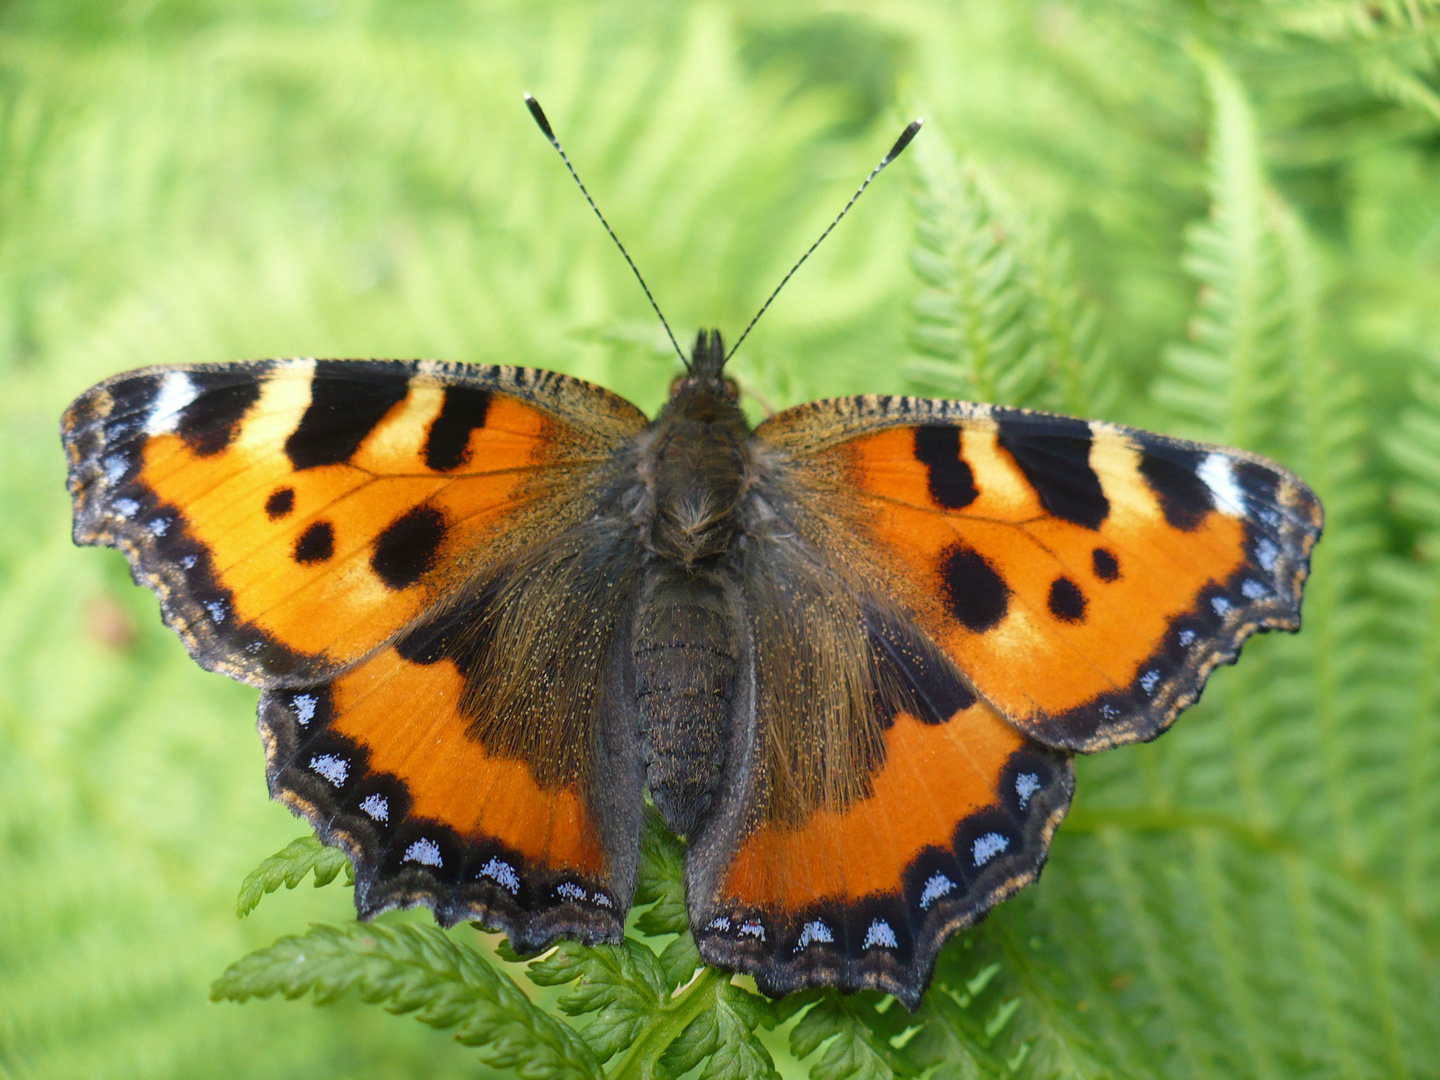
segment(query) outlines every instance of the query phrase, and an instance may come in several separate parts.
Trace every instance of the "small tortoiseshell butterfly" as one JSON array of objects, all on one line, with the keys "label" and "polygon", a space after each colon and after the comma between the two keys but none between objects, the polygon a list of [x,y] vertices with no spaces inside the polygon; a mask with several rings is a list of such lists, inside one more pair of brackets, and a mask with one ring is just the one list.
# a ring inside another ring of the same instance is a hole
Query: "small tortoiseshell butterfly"
[{"label": "small tortoiseshell butterfly", "polygon": [[1301,591],[1323,513],[1302,481],[1263,457],[1111,425],[982,404],[882,395],[809,402],[748,427],[717,332],[703,333],[656,420],[602,388],[546,370],[433,362],[292,360],[150,368],[110,378],[79,397],[62,419],[77,542],[121,549],[200,665],[261,688],[259,716],[271,793],[353,858],[359,917],[424,904],[443,925],[477,919],[531,952],[561,937],[618,942],[634,892],[646,788],[667,825],[686,840],[689,923],[706,962],[750,973],[770,995],[816,985],[884,989],[915,1008],[944,939],[1035,878],[1073,793],[1073,754],[1154,738],[1257,629],[1297,629]]}]

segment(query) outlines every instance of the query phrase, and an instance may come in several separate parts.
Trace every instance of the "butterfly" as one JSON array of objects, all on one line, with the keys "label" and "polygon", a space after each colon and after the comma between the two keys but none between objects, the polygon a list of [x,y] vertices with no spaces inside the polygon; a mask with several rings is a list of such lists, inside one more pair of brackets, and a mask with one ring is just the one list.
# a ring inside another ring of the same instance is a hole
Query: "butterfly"
[{"label": "butterfly", "polygon": [[982,404],[882,394],[809,402],[749,427],[718,331],[702,332],[656,419],[603,388],[547,370],[437,362],[303,359],[155,367],[115,376],[80,395],[62,419],[77,543],[118,547],[200,665],[260,688],[259,721],[271,794],[352,857],[359,917],[420,904],[445,925],[469,919],[504,932],[522,954],[560,939],[619,942],[634,893],[646,797],[686,846],[689,925],[706,962],[750,974],[772,996],[815,985],[881,989],[916,1008],[945,939],[1036,878],[1074,790],[1073,756],[1160,735],[1255,630],[1298,628],[1301,591],[1323,520],[1319,500],[1299,479],[1260,456],[1103,423]]}]

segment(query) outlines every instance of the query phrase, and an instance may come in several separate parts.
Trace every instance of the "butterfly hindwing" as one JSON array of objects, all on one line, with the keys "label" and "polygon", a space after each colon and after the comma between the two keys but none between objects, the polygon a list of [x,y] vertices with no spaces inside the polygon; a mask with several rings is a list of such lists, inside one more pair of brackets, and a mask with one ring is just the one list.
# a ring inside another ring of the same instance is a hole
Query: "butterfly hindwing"
[{"label": "butterfly hindwing", "polygon": [[1243,641],[1259,629],[1297,629],[1301,590],[1322,521],[1319,501],[1301,481],[1262,457],[1112,425],[982,405],[897,397],[865,397],[813,403],[779,414],[758,428],[756,437],[782,449],[844,499],[821,495],[820,514],[831,505],[866,542],[852,550],[964,674],[981,696],[1024,732],[1056,748],[1083,752],[1155,737],[1197,698],[1214,666],[1234,660]]},{"label": "butterfly hindwing", "polygon": [[[884,989],[914,1008],[928,983],[936,952],[946,937],[1037,876],[1073,788],[1071,759],[1025,736],[987,706],[921,630],[788,527],[757,528],[750,535],[743,590],[749,633],[740,711],[716,816],[692,842],[687,874],[692,926],[702,955],[714,963],[746,970],[771,994],[818,984]],[[763,487],[761,496],[785,518],[798,477]]]},{"label": "butterfly hindwing", "polygon": [[[528,545],[536,529],[552,531],[567,524],[566,510],[580,505],[586,476],[646,421],[635,407],[597,387],[532,369],[411,362],[294,360],[149,369],[114,377],[80,396],[63,417],[62,431],[69,460],[77,542],[114,546],[128,554],[136,578],[158,592],[166,618],[202,665],[261,686],[302,685],[354,663],[423,615],[481,569]],[[525,510],[543,498],[546,515],[538,521]]]},{"label": "butterfly hindwing", "polygon": [[[506,581],[498,581],[329,682],[301,688],[267,690],[262,696],[260,722],[272,795],[309,820],[325,842],[345,847],[356,865],[356,910],[366,919],[393,906],[429,905],[442,925],[471,919],[505,931],[518,951],[534,951],[561,935],[588,941],[619,941],[634,886],[641,790],[638,760],[621,718],[610,711],[618,696],[607,680],[617,664],[586,666],[579,673],[592,687],[581,707],[536,687],[532,708],[506,711],[493,699],[496,650],[505,631]],[[623,645],[627,635],[613,625],[576,624],[561,647],[596,654]],[[575,614],[567,599],[552,596],[568,614]]]}]

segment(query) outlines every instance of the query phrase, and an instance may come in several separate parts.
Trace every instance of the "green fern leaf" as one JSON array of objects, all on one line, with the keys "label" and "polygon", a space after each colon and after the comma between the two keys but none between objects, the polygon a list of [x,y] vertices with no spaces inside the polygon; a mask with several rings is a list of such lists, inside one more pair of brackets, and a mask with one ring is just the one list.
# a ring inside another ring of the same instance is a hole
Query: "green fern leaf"
[{"label": "green fern leaf", "polygon": [[314,836],[297,838],[279,852],[267,858],[245,878],[238,895],[236,909],[238,917],[243,918],[255,910],[264,896],[281,888],[294,889],[308,875],[313,873],[315,887],[328,886],[343,870],[346,875],[346,885],[354,887],[353,867],[348,857],[342,850],[325,846]]},{"label": "green fern leaf", "polygon": [[928,132],[915,149],[917,224],[911,267],[924,288],[915,303],[912,342],[921,354],[933,359],[914,362],[907,371],[913,379],[972,400],[1017,403],[1034,394],[1045,371],[1026,326],[1026,299],[1013,241],[973,170],[964,169],[938,132]]},{"label": "green fern leaf", "polygon": [[366,1002],[383,1004],[394,1013],[414,1013],[420,1021],[439,1029],[457,1028],[454,1037],[463,1044],[477,1048],[483,1061],[497,1068],[513,1068],[521,1077],[598,1079],[601,1075],[593,1055],[575,1033],[537,1008],[506,975],[494,969],[476,950],[458,944],[436,927],[420,925],[395,927],[356,924],[345,927],[316,926],[304,935],[285,938],[234,963],[212,986],[211,999],[238,1001],[279,994],[292,999],[312,992],[318,1004],[330,1002],[353,990]]},{"label": "green fern leaf", "polygon": [[916,154],[916,239],[911,265],[923,289],[914,307],[911,342],[925,358],[911,362],[906,369],[911,380],[935,392],[982,401],[1092,413],[1106,404],[1114,385],[1103,378],[1104,362],[1097,347],[1095,317],[1071,282],[1068,254],[1034,215],[1026,216],[1008,205],[974,164],[961,164],[940,131],[929,131]]},{"label": "green fern leaf", "polygon": [[823,994],[801,1017],[790,1033],[790,1050],[795,1057],[803,1060],[818,1052],[818,1056],[808,1069],[811,1080],[888,1080],[908,1074],[902,1058],[887,1041],[886,1035],[891,1033],[904,1010],[891,1001],[885,1014],[876,1010],[878,995],[867,994],[844,996],[831,992]]},{"label": "green fern leaf", "polygon": [[1277,403],[1286,390],[1282,359],[1286,313],[1278,242],[1267,220],[1267,187],[1254,116],[1240,84],[1216,55],[1198,46],[1193,50],[1207,81],[1214,106],[1209,167],[1211,216],[1190,229],[1184,266],[1201,285],[1188,343],[1172,347],[1164,356],[1166,374],[1153,385],[1156,398],[1189,421],[1197,437],[1262,450],[1273,443],[1277,424]]},{"label": "green fern leaf", "polygon": [[771,1008],[754,994],[727,983],[721,983],[716,988],[712,1004],[689,1024],[659,1060],[670,1076],[680,1077],[704,1061],[706,1066],[699,1072],[699,1080],[780,1080],[770,1053],[756,1035],[757,1027],[774,1023]]},{"label": "green fern leaf", "polygon": [[655,807],[647,804],[641,840],[640,863],[634,903],[636,907],[648,907],[636,920],[637,927],[644,934],[654,936],[687,933],[689,925],[685,899],[684,880],[685,847],[667,828]]}]

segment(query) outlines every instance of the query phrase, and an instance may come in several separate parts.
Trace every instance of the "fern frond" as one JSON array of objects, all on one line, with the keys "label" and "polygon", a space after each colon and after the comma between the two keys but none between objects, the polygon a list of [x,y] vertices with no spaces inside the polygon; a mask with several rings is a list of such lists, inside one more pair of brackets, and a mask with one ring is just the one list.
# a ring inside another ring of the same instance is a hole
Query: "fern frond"
[{"label": "fern frond", "polygon": [[885,1013],[876,1012],[876,995],[839,996],[832,993],[821,996],[802,1016],[790,1033],[790,1052],[802,1061],[818,1053],[809,1070],[810,1080],[892,1080],[906,1071],[898,1067],[904,1060],[888,1042],[887,1035],[898,1034],[893,1027],[901,1010],[892,1007]]},{"label": "fern frond", "polygon": [[911,341],[923,358],[907,364],[907,375],[917,384],[951,396],[1092,415],[1104,410],[1116,388],[1097,340],[1096,317],[1072,282],[1069,254],[1037,217],[1010,207],[974,164],[960,162],[940,131],[929,131],[917,152],[916,241],[911,265],[923,288],[914,305]]},{"label": "fern frond", "polygon": [[[1432,354],[1422,361],[1413,377],[1413,400],[1386,441],[1386,448],[1403,473],[1396,487],[1396,503],[1423,530],[1416,552],[1408,559],[1390,558],[1378,564],[1374,572],[1388,603],[1386,626],[1393,644],[1388,673],[1396,687],[1402,688],[1398,709],[1408,720],[1404,747],[1405,763],[1400,828],[1409,836],[1429,836],[1440,817],[1440,360]],[[1432,927],[1440,917],[1440,845],[1413,843],[1405,847],[1401,879],[1408,909]]]},{"label": "fern frond", "polygon": [[237,898],[237,916],[243,918],[251,913],[266,895],[281,888],[294,889],[307,876],[313,873],[316,888],[328,885],[344,870],[346,877],[346,885],[354,887],[353,865],[343,850],[324,846],[313,835],[296,839],[279,852],[267,858],[245,878]]},{"label": "fern frond", "polygon": [[505,974],[492,967],[476,950],[458,944],[435,926],[392,926],[356,924],[348,926],[314,926],[307,934],[285,938],[236,962],[212,985],[211,1000],[242,1001],[279,994],[292,999],[312,992],[318,1003],[330,1002],[353,990],[366,1002],[384,1004],[391,1012],[414,1013],[422,1022],[439,1029],[458,1028],[453,1037],[464,1045],[476,1047],[482,1060],[495,1067],[515,1069],[518,1075],[529,1078],[573,1077],[582,1080],[599,1080],[601,1073],[591,1052],[575,1033],[536,1007]]},{"label": "fern frond", "polygon": [[915,302],[912,343],[927,360],[916,361],[907,369],[911,378],[958,397],[987,402],[1022,403],[1039,392],[1046,367],[1033,344],[1025,316],[1028,298],[1015,250],[1014,238],[998,217],[973,171],[963,167],[938,131],[931,131],[916,145],[916,241],[911,266],[924,289]]},{"label": "fern frond", "polygon": [[731,984],[722,983],[716,987],[713,1002],[698,1015],[670,1045],[658,1062],[670,1076],[681,1077],[703,1061],[705,1065],[697,1080],[780,1080],[780,1075],[767,1048],[757,1035],[757,1028],[774,1024],[769,1006],[756,996]]},{"label": "fern frond", "polygon": [[1266,220],[1266,182],[1255,118],[1240,83],[1217,56],[1197,46],[1195,55],[1205,75],[1214,106],[1209,163],[1210,217],[1188,231],[1185,266],[1201,287],[1187,343],[1170,348],[1164,356],[1165,375],[1153,387],[1155,398],[1188,420],[1198,437],[1262,450],[1273,445],[1276,417],[1275,405],[1285,391],[1284,370],[1280,363],[1285,313],[1278,244]]}]

